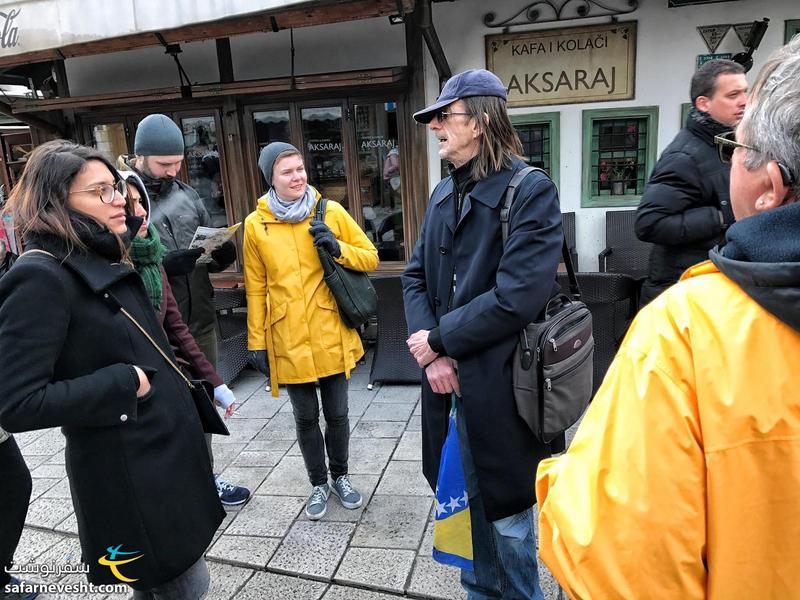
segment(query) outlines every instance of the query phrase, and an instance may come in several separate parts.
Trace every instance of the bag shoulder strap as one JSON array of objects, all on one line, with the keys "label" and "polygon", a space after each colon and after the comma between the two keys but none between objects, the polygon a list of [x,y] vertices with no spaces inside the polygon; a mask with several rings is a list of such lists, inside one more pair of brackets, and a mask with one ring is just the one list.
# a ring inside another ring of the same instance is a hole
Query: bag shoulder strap
[{"label": "bag shoulder strap", "polygon": [[[531,166],[527,166],[515,172],[510,181],[507,187],[504,199],[503,205],[500,212],[500,217],[502,232],[502,237],[504,244],[508,239],[510,211],[515,197],[516,189],[525,177],[532,172],[540,172],[550,179],[549,174],[544,170],[540,168]],[[580,300],[581,294],[565,235],[562,239],[562,258],[567,270],[571,294],[574,300]]]},{"label": "bag shoulder strap", "polygon": [[[190,389],[195,389],[192,383],[166,354],[150,335],[124,307],[120,306],[120,312],[132,322],[150,342],[153,346],[165,360],[178,374],[187,384]],[[39,253],[44,254],[52,258],[57,260],[56,256],[47,251],[39,249],[31,249],[22,253],[19,258],[34,253]]]},{"label": "bag shoulder strap", "polygon": [[315,219],[320,220],[324,222],[325,212],[326,214],[327,200],[325,197],[321,197],[317,204],[315,214]]}]

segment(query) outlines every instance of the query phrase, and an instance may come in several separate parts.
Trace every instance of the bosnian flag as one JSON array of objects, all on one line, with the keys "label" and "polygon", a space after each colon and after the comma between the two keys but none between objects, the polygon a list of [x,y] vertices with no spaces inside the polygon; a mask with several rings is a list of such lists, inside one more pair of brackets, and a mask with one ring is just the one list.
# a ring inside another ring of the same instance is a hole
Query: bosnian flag
[{"label": "bosnian flag", "polygon": [[448,434],[443,446],[436,492],[435,506],[436,512],[434,524],[433,547],[433,557],[437,562],[473,571],[473,549],[469,503],[459,441],[456,428],[456,417],[455,398],[453,403],[449,418]]}]

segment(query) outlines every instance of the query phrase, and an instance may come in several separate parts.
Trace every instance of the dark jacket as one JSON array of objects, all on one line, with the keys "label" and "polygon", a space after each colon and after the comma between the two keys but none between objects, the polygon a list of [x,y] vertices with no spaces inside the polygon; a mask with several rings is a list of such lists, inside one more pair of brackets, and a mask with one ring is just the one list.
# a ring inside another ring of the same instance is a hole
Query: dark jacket
[{"label": "dark jacket", "polygon": [[14,264],[17,258],[17,255],[9,251],[8,250],[4,259],[0,264],[0,277],[6,274],[11,268]]},{"label": "dark jacket", "polygon": [[175,350],[178,360],[188,367],[194,378],[206,379],[215,387],[225,384],[224,383],[195,341],[182,318],[165,272],[161,267],[163,298],[160,306],[159,317],[170,343]]},{"label": "dark jacket", "polygon": [[[202,556],[224,516],[214,484],[202,427],[187,386],[137,328],[118,311],[123,305],[170,356],[172,351],[139,276],[128,265],[113,263],[94,252],[73,252],[62,261],[39,253],[25,254],[0,282],[0,346],[4,355],[0,365],[0,424],[11,433],[60,426],[67,441],[65,459],[79,531],[83,561],[90,566],[89,580],[96,584],[119,583],[109,568],[97,562],[120,544],[120,551],[141,553],[139,559],[118,568],[123,575],[137,580],[132,587],[145,590],[175,578]],[[132,365],[141,366],[151,377],[151,393],[137,399],[138,379]],[[41,239],[28,242],[27,248],[44,248],[62,259],[66,253],[57,242]]]},{"label": "dark jacket", "polygon": [[[561,252],[562,232],[557,189],[547,177],[537,172],[529,174],[519,185],[510,216],[510,234],[504,251],[499,214],[506,188],[514,172],[527,165],[516,159],[512,170],[495,171],[465,195],[460,219],[456,225],[452,178],[445,178],[433,191],[417,245],[402,278],[409,333],[437,328],[445,354],[458,361],[458,371],[469,438],[487,518],[492,521],[520,512],[535,504],[534,481],[538,461],[549,455],[548,447],[538,442],[517,413],[513,397],[511,363],[518,332],[538,315],[549,298],[559,290],[554,280]],[[450,396],[434,394],[426,377],[422,380],[423,471],[433,490],[437,482],[441,450],[446,435]],[[458,278],[452,297],[454,275]]]},{"label": "dark jacket", "polygon": [[646,187],[637,211],[635,230],[639,239],[655,244],[651,250],[649,276],[642,289],[642,303],[646,303],[675,282],[687,268],[708,258],[708,251],[724,240],[724,229],[735,221],[729,199],[730,166],[720,162],[713,137],[730,129],[714,120],[705,113],[692,109],[685,126],[665,150],[657,162]]}]

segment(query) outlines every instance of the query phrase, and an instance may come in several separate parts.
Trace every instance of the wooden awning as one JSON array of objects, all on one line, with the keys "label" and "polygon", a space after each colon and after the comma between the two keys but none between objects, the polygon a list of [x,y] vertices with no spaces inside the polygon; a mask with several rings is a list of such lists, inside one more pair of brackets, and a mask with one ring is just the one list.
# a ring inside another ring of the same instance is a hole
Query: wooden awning
[{"label": "wooden awning", "polygon": [[162,45],[166,43],[184,43],[236,36],[246,34],[312,26],[340,22],[390,16],[403,12],[413,12],[415,0],[317,0],[283,8],[277,8],[251,14],[157,31],[148,31],[115,37],[65,45],[55,48],[0,56],[0,68],[31,63],[115,52]]}]

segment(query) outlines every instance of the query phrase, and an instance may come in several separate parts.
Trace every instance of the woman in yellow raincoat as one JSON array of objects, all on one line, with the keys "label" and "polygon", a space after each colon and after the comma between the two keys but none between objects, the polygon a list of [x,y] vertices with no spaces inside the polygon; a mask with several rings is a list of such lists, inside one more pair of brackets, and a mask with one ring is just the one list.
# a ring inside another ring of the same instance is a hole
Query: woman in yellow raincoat
[{"label": "woman in yellow raincoat", "polygon": [[711,250],[710,260],[690,268],[677,283],[639,313],[565,456],[540,462],[537,484],[541,557],[571,598],[592,599],[742,600],[800,598],[800,394],[797,375],[800,362],[800,124],[800,38],[796,38],[768,61],[754,86],[746,112],[733,137],[717,136],[721,159],[731,162],[731,202],[737,222],[727,230],[725,247]]},{"label": "woman in yellow raincoat", "polygon": [[[271,378],[273,395],[277,397],[279,384],[285,384],[292,404],[299,444],[313,489],[306,505],[306,515],[313,520],[321,519],[326,512],[328,496],[332,491],[346,508],[355,509],[362,505],[362,495],[351,485],[348,475],[349,433],[348,406],[348,377],[363,351],[358,333],[342,322],[334,299],[324,280],[317,247],[325,248],[341,265],[360,271],[373,271],[378,265],[377,250],[344,208],[336,202],[328,201],[324,221],[312,220],[320,195],[308,182],[302,156],[293,145],[274,141],[262,150],[258,163],[270,190],[258,202],[257,209],[246,218],[244,234],[244,272],[248,309],[248,345],[253,363]],[[315,383],[319,382],[326,427],[324,442],[319,425],[319,407]],[[326,448],[332,480],[329,485],[325,454]]]}]

